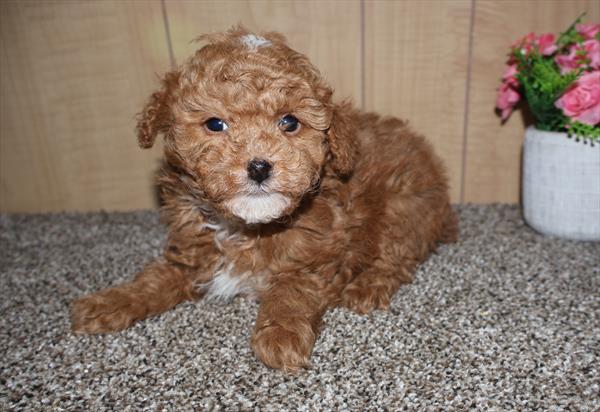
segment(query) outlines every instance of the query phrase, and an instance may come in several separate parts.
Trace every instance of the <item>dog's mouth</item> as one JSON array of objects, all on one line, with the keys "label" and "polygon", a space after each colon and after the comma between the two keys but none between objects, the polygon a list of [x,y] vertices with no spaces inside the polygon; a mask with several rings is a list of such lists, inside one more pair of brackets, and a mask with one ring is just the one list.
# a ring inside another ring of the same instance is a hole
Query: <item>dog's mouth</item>
[{"label": "dog's mouth", "polygon": [[290,198],[278,192],[270,193],[262,189],[258,188],[250,192],[237,195],[225,202],[225,206],[232,214],[241,219],[248,224],[268,223],[281,217],[287,210],[292,203]]}]

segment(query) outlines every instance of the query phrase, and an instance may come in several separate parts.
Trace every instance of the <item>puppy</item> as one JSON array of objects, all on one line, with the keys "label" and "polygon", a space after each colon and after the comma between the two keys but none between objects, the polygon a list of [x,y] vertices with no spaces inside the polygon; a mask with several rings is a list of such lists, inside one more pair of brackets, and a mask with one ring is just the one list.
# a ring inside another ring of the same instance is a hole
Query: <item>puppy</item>
[{"label": "puppy", "polygon": [[439,242],[453,241],[457,233],[457,219],[450,205],[444,168],[428,143],[402,121],[356,110],[348,103],[332,103],[332,90],[305,56],[287,47],[284,37],[275,33],[254,34],[240,27],[224,33],[200,37],[207,44],[179,68],[167,74],[139,116],[137,133],[140,146],[151,147],[158,133],[165,135],[165,164],[158,180],[163,200],[162,213],[169,230],[163,257],[148,265],[132,282],[80,298],[73,304],[72,327],[76,333],[103,333],[121,330],[142,319],[165,311],[186,300],[204,298],[227,301],[239,293],[257,297],[260,303],[251,343],[255,355],[270,367],[293,371],[307,366],[325,310],[340,305],[362,314],[389,306],[392,295],[402,283],[410,282],[415,266],[424,260]]}]

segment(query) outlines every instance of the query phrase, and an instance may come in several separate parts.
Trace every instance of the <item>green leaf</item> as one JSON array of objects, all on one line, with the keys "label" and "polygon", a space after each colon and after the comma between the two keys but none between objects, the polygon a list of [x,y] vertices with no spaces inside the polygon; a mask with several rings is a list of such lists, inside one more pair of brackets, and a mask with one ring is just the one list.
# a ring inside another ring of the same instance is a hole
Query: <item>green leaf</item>
[{"label": "green leaf", "polygon": [[576,29],[576,25],[579,24],[587,13],[583,12],[567,29],[565,32],[561,33],[559,37],[556,42],[560,49],[570,44],[583,42],[582,36],[577,33]]},{"label": "green leaf", "polygon": [[593,142],[597,142],[600,138],[600,125],[593,126],[579,122],[580,121],[573,121],[569,119],[566,128],[568,135],[576,136],[589,139]]},{"label": "green leaf", "polygon": [[519,70],[517,77],[522,86],[526,100],[536,121],[536,126],[543,130],[562,130],[568,120],[554,104],[559,97],[564,93],[578,77],[580,71],[573,71],[562,76],[559,69],[552,59],[546,59],[534,49],[526,56],[521,55],[518,60]]}]

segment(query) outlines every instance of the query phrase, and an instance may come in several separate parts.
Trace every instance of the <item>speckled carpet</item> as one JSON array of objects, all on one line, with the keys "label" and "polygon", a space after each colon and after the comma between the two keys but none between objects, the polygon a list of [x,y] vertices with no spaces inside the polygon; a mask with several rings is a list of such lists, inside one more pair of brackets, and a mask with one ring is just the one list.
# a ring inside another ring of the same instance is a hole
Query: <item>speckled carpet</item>
[{"label": "speckled carpet", "polygon": [[429,410],[546,410],[599,411],[600,401],[600,245],[542,237],[525,226],[515,205],[458,206],[461,219],[461,241],[444,246],[417,271],[414,284],[404,287],[396,294],[390,311],[361,316],[340,308],[329,312],[314,351],[312,369],[293,376],[267,369],[254,358],[248,343],[258,304],[240,297],[228,305],[188,302],[161,316],[140,323],[121,333],[103,336],[75,336],[69,332],[69,304],[76,296],[126,280],[159,252],[165,235],[155,212],[39,215],[0,215],[0,368],[0,410],[176,410]]}]

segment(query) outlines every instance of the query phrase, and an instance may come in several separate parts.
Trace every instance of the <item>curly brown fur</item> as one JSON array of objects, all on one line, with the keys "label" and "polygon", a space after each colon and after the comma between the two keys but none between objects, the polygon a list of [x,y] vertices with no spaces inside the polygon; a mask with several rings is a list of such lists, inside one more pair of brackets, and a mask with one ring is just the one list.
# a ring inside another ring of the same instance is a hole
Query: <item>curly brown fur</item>
[{"label": "curly brown fur", "polygon": [[[257,356],[270,367],[294,370],[307,366],[324,311],[339,304],[361,313],[387,308],[395,291],[403,283],[409,282],[416,265],[424,260],[439,242],[455,240],[458,221],[449,203],[447,182],[442,165],[429,144],[400,120],[357,111],[349,103],[333,104],[331,90],[305,56],[290,49],[282,36],[275,33],[253,34],[239,27],[224,33],[202,37],[208,44],[196,52],[182,67],[166,75],[161,89],[154,93],[139,118],[138,136],[141,147],[150,147],[159,132],[165,135],[165,166],[159,178],[164,204],[161,210],[170,230],[163,258],[144,269],[133,282],[78,299],[73,306],[72,323],[75,332],[98,333],[120,330],[141,319],[164,311],[183,301],[197,298],[228,299],[239,293],[256,296],[261,303],[251,344]],[[252,177],[249,167],[255,159],[268,162],[271,168],[262,182]],[[290,113],[300,121],[298,130],[286,131],[279,120]],[[211,118],[222,119],[229,127],[223,131],[210,131],[206,122]]]}]

